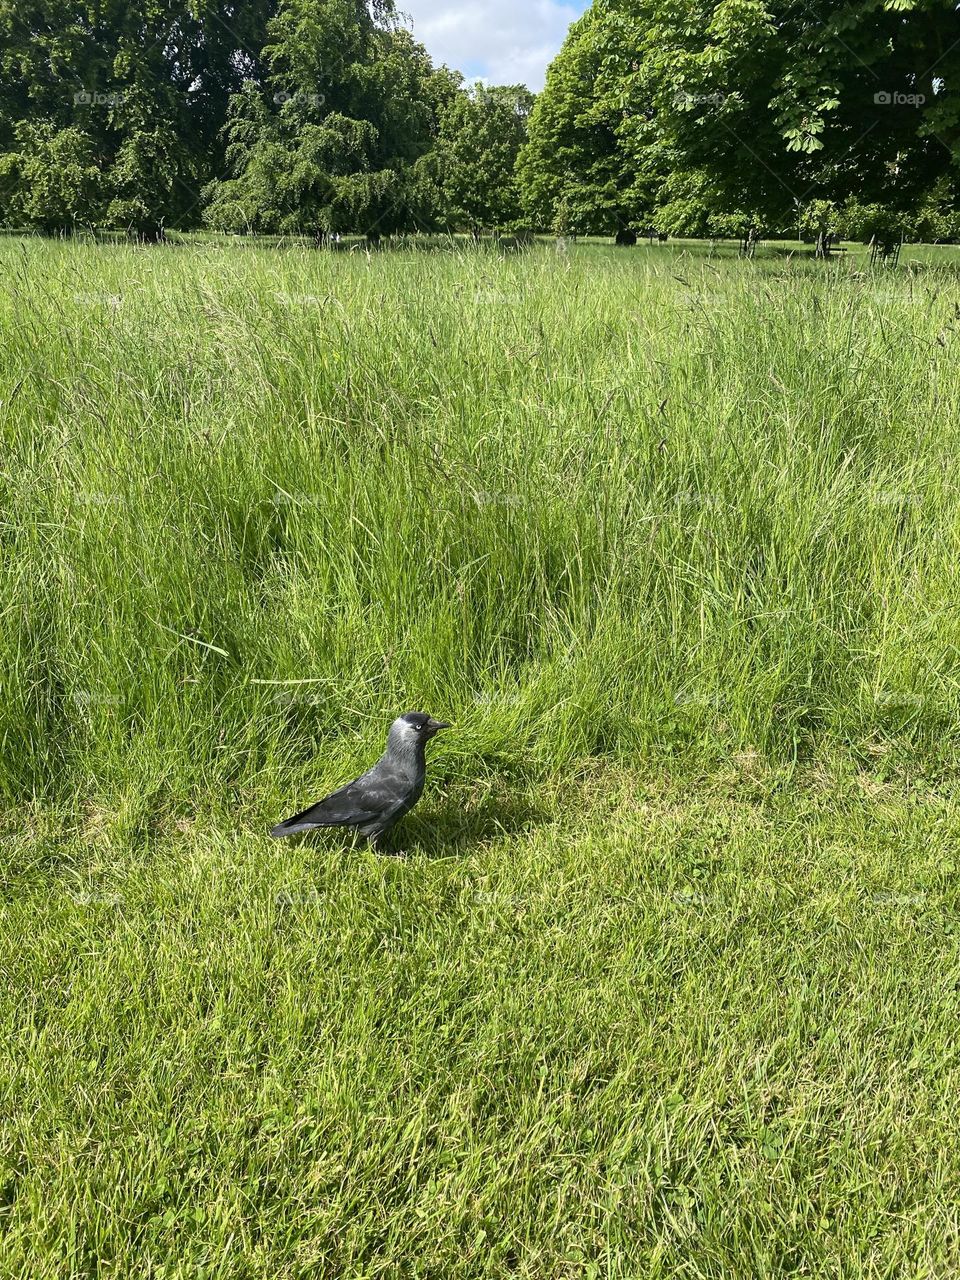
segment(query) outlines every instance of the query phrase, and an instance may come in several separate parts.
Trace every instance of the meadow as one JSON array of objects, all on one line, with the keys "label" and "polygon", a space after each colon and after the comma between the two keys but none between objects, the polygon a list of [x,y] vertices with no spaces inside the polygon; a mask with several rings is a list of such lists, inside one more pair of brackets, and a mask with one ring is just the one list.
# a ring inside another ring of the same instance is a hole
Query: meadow
[{"label": "meadow", "polygon": [[[825,264],[771,245],[752,262],[697,244],[333,252],[212,240],[148,247],[0,239],[0,605],[0,857],[0,1274],[218,1280],[328,1278],[950,1277],[960,1272],[960,1051],[960,249],[906,246],[897,270],[872,270],[862,250]],[[265,830],[370,764],[394,715],[415,707],[456,723],[432,745],[425,799],[397,833],[406,858],[378,858],[336,833],[279,844]]]}]

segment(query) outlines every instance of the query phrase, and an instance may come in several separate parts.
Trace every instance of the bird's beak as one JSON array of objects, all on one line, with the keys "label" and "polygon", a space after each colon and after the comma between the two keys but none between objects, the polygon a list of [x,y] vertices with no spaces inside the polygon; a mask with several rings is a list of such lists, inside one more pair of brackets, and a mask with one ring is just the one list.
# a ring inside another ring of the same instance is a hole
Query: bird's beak
[{"label": "bird's beak", "polygon": [[432,718],[428,720],[427,728],[431,736],[442,730],[452,727],[452,725],[448,722],[437,721]]}]

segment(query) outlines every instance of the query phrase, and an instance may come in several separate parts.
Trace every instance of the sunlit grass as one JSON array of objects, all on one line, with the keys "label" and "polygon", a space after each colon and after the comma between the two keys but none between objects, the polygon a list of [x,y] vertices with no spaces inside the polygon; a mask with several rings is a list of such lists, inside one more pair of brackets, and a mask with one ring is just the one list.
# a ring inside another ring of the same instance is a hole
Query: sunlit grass
[{"label": "sunlit grass", "polygon": [[[124,1276],[764,1276],[951,1274],[956,1270],[956,871],[960,608],[960,279],[950,251],[906,250],[900,270],[870,272],[860,254],[825,266],[776,252],[745,263],[693,246],[466,252],[331,253],[202,243],[149,249],[3,240],[0,791],[5,812],[3,1119],[0,1252],[11,1274]],[[416,707],[457,723],[435,746],[422,806],[398,833],[412,858],[381,862],[334,835],[291,847],[264,838],[271,823],[369,764],[393,715]]]}]

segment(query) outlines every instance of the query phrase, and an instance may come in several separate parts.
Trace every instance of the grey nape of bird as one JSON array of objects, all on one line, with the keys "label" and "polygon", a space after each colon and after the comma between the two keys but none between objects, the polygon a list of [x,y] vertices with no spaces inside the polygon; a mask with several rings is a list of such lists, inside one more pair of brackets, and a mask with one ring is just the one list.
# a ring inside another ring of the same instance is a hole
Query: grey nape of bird
[{"label": "grey nape of bird", "polygon": [[390,727],[385,751],[376,764],[355,780],[310,807],[275,826],[270,833],[273,837],[287,837],[326,827],[351,827],[360,832],[374,849],[381,849],[383,838],[399,820],[413,808],[422,794],[426,775],[425,743],[438,732],[452,726],[419,712],[410,712],[395,720]]}]

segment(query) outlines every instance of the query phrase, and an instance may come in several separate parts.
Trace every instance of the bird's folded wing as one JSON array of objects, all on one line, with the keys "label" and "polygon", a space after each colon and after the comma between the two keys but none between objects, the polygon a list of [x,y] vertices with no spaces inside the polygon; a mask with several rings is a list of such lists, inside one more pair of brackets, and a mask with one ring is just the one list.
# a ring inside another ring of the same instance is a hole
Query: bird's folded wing
[{"label": "bird's folded wing", "polygon": [[271,835],[290,835],[320,827],[362,825],[385,816],[394,805],[395,799],[388,791],[365,778],[361,778],[345,786],[317,803],[279,824],[272,830]]}]

